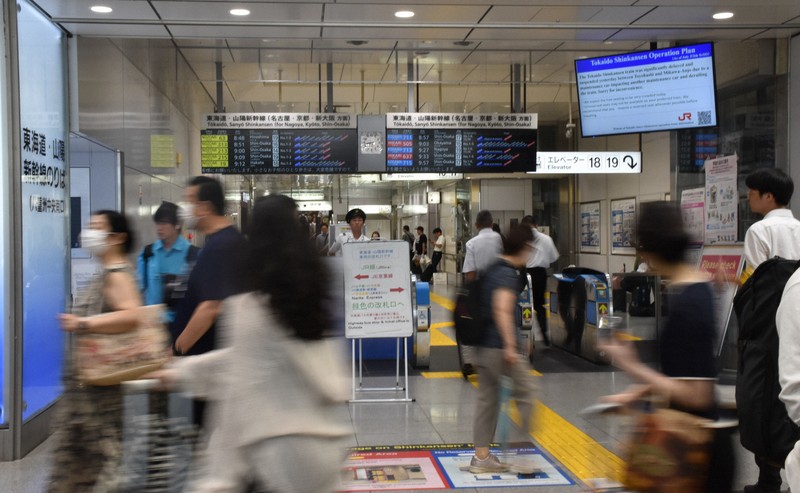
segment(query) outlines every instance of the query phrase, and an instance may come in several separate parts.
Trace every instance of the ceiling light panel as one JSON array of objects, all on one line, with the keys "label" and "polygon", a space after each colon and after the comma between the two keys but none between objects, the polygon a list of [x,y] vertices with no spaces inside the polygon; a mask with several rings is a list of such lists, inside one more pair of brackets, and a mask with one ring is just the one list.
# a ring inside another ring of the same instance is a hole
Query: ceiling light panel
[{"label": "ceiling light panel", "polygon": [[[270,21],[318,22],[322,15],[322,3],[288,2],[284,3],[270,2],[250,2],[239,4],[235,2],[197,2],[195,8],[191,8],[192,2],[166,1],[155,0],[151,2],[158,13],[165,21],[176,20],[218,21],[230,19],[229,11],[234,8],[241,7],[250,10],[250,15],[246,17],[247,22]],[[264,33],[260,38],[270,38],[270,34]]]},{"label": "ceiling light panel", "polygon": [[462,39],[468,35],[470,31],[469,29],[454,28],[450,29],[440,28],[404,28],[399,27],[395,28],[323,28],[323,36],[327,38],[344,39],[351,39],[355,38],[368,40],[377,39],[384,40],[388,39],[399,40],[432,39]]},{"label": "ceiling light panel", "polygon": [[163,26],[157,25],[117,24],[84,24],[68,23],[60,23],[66,30],[74,34],[88,37],[141,38],[170,38],[170,34]]},{"label": "ceiling light panel", "polygon": [[575,40],[594,41],[601,42],[618,31],[618,29],[593,29],[589,30],[563,29],[475,29],[470,35],[469,39],[474,40],[514,40],[523,41],[535,39],[551,41],[570,41]]},{"label": "ceiling light panel", "polygon": [[[718,25],[718,21],[712,20],[711,15],[722,9],[719,7],[705,6],[687,6],[677,7],[665,6],[655,9],[638,20],[632,25],[643,24],[674,24],[682,26],[694,24]],[[760,24],[769,24],[789,22],[800,15],[800,2],[793,2],[792,4],[776,5],[771,5],[767,8],[750,6],[736,8],[736,16],[726,22],[729,23]],[[726,10],[731,6],[725,3]],[[674,39],[680,39],[677,35]]]},{"label": "ceiling light panel", "polygon": [[[116,19],[130,19],[157,20],[157,16],[146,2],[136,2],[116,0],[87,0],[75,1],[53,0],[36,0],[36,4],[55,19],[76,19],[106,17]],[[112,14],[97,14],[90,11],[90,7],[100,5],[112,8]]]},{"label": "ceiling light panel", "polygon": [[[319,36],[319,28],[307,27],[271,27],[216,25],[200,26],[168,24],[170,30],[176,38],[242,38],[259,39],[267,33],[274,38],[305,39],[312,39]],[[251,15],[247,21],[253,20]]]},{"label": "ceiling light panel", "polygon": [[[348,21],[370,23],[427,23],[431,22],[454,23],[464,22],[473,23],[479,21],[487,9],[481,6],[462,6],[456,9],[447,6],[426,4],[414,5],[403,4],[399,6],[395,3],[388,5],[371,5],[334,3],[326,5],[324,22],[341,22]],[[416,13],[412,19],[397,19],[394,13],[400,10],[408,10]],[[349,39],[359,39],[355,35]],[[423,37],[420,39],[432,39]]]}]

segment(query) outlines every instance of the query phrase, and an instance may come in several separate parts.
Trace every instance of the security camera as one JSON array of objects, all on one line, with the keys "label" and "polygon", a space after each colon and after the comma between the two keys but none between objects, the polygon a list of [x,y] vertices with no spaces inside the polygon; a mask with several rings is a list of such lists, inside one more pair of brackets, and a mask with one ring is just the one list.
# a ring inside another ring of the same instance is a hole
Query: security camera
[{"label": "security camera", "polygon": [[575,124],[571,122],[566,124],[565,135],[566,138],[569,139],[572,137],[576,124]]}]

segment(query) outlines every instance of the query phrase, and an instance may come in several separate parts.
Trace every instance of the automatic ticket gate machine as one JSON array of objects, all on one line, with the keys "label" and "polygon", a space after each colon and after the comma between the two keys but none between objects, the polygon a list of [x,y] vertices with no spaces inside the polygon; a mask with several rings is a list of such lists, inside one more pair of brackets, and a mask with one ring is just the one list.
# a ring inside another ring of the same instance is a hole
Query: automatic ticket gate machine
[{"label": "automatic ticket gate machine", "polygon": [[530,274],[524,273],[525,285],[523,290],[519,293],[517,303],[517,312],[515,319],[519,328],[518,339],[518,345],[520,353],[526,358],[530,360],[533,354],[534,348],[534,339],[535,335],[533,329],[534,319],[533,314],[532,291],[532,283]]},{"label": "automatic ticket gate machine", "polygon": [[598,363],[607,364],[607,360],[596,348],[598,332],[597,328],[600,317],[612,314],[613,309],[609,275],[592,269],[579,267],[570,267],[563,270],[561,274],[556,274],[548,280],[548,290],[550,294],[550,327],[551,339],[554,345],[587,359]]},{"label": "automatic ticket gate machine", "polygon": [[414,326],[413,338],[412,365],[416,368],[428,368],[430,365],[430,348],[431,344],[430,335],[430,323],[431,319],[430,300],[430,286],[428,282],[413,281],[413,304]]}]

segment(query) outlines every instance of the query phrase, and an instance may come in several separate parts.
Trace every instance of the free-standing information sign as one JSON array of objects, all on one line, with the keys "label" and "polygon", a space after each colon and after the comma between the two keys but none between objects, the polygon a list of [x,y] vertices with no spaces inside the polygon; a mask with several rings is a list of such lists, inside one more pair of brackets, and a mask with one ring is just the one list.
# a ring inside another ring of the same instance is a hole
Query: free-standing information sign
[{"label": "free-standing information sign", "polygon": [[717,355],[719,355],[726,335],[726,331],[731,315],[733,300],[737,291],[743,267],[743,245],[712,246],[706,246],[703,250],[699,265],[699,270],[712,275],[714,288],[714,304],[718,335],[717,346]]},{"label": "free-standing information sign", "polygon": [[408,245],[404,240],[392,241],[360,242],[345,243],[342,249],[343,253],[345,288],[345,336],[350,339],[373,338],[399,338],[413,336],[413,319],[410,286],[410,273],[408,263]]}]

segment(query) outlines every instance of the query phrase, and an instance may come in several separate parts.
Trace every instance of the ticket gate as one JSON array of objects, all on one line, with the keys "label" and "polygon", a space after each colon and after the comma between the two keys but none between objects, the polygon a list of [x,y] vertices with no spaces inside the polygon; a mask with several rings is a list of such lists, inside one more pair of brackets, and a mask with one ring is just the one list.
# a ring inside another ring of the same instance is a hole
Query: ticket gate
[{"label": "ticket gate", "polygon": [[563,270],[561,274],[556,274],[548,280],[548,290],[550,294],[550,331],[552,344],[594,362],[606,364],[608,360],[596,349],[597,337],[597,326],[601,316],[612,314],[613,310],[610,286],[610,277],[605,273],[582,267],[570,267]]},{"label": "ticket gate", "polygon": [[532,356],[534,348],[534,339],[535,335],[533,329],[535,321],[533,314],[532,291],[532,283],[530,274],[525,273],[525,277],[526,283],[524,288],[519,294],[517,302],[517,313],[515,317],[519,329],[518,338],[518,346],[520,353],[529,360]]},{"label": "ticket gate", "polygon": [[430,364],[430,350],[431,346],[430,333],[430,321],[431,317],[430,306],[430,283],[417,281],[412,283],[415,287],[414,292],[414,321],[413,344],[412,359],[411,364],[416,368],[429,368]]}]

